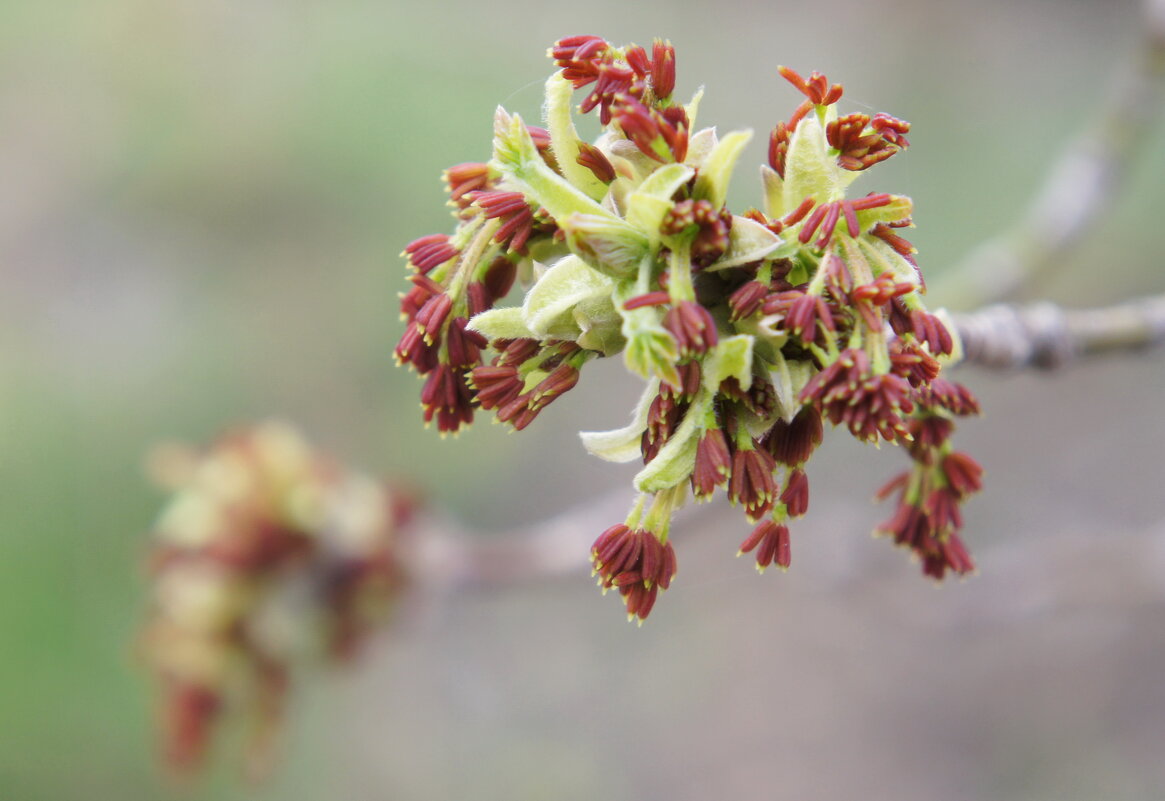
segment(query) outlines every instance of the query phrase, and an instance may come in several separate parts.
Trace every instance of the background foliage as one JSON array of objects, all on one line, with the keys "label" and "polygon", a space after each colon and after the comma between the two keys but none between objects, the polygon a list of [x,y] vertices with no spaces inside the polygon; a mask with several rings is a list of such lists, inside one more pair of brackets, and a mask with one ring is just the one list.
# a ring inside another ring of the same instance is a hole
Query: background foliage
[{"label": "background foliage", "polygon": [[[914,196],[921,259],[936,274],[1019,210],[1061,145],[1083,124],[1138,30],[1138,3],[1081,0],[740,3],[711,12],[707,3],[597,0],[588,4],[339,2],[0,2],[0,471],[0,797],[19,799],[166,798],[172,791],[152,762],[149,704],[130,652],[143,586],[135,567],[160,497],[141,479],[141,454],[162,437],[205,441],[229,423],[280,414],[301,423],[318,443],[360,466],[423,484],[432,500],[487,529],[531,519],[624,483],[629,474],[586,457],[573,431],[620,425],[637,388],[618,365],[595,365],[579,388],[518,437],[484,424],[453,442],[420,430],[416,378],[391,364],[403,267],[396,255],[410,238],[451,227],[437,177],[445,165],[486,158],[495,104],[536,119],[550,42],[569,33],[597,33],[619,43],[667,36],[677,45],[680,97],[706,84],[702,121],[765,132],[797,102],[774,68],[818,69],[847,86],[845,107],[883,109],[913,122],[910,152],[877,170],[878,189]],[[356,668],[352,684],[315,686],[299,701],[283,771],[268,788],[242,789],[227,764],[193,795],[208,798],[511,798],[754,797],[776,785],[798,798],[850,797],[871,784],[898,798],[1158,798],[1165,789],[1162,612],[1165,508],[1159,488],[1164,374],[1160,357],[1103,364],[1053,379],[967,375],[988,412],[960,441],[988,467],[988,487],[969,514],[966,540],[981,553],[983,576],[935,592],[890,548],[863,535],[883,515],[865,502],[896,455],[835,446],[813,463],[814,508],[795,534],[793,572],[761,578],[729,553],[745,531],[709,511],[677,532],[681,576],[664,609],[641,631],[619,626],[613,600],[596,598],[581,561],[578,576],[503,593],[419,594],[408,602],[400,626]],[[1041,295],[1090,305],[1160,288],[1165,131],[1159,130],[1120,204]],[[758,187],[737,180],[732,205],[751,204]],[[764,136],[757,136],[745,160],[761,161]]]}]

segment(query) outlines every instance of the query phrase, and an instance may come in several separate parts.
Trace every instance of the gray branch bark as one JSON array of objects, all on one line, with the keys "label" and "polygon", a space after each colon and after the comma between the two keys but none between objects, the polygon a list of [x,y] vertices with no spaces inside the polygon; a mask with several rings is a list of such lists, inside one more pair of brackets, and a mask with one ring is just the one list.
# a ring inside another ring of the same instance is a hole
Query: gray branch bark
[{"label": "gray branch bark", "polygon": [[997,304],[972,312],[954,316],[955,326],[963,343],[965,355],[962,363],[994,369],[1062,368],[1088,356],[1141,350],[1165,344],[1165,294],[1103,308],[1074,310],[1066,310],[1055,304],[1045,302],[1025,306]]}]

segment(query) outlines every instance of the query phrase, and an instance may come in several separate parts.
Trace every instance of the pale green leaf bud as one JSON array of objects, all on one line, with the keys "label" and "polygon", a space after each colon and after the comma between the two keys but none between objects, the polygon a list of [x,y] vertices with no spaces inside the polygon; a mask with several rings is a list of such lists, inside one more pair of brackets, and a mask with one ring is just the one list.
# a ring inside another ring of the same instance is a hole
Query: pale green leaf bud
[{"label": "pale green leaf bud", "polygon": [[651,242],[648,236],[604,209],[601,215],[577,213],[558,219],[559,227],[565,232],[570,249],[594,268],[608,275],[619,277],[631,275],[637,270],[642,259],[651,249]]},{"label": "pale green leaf bud", "polygon": [[753,350],[755,342],[752,336],[745,334],[738,334],[721,340],[708,354],[703,365],[703,383],[705,390],[714,395],[718,391],[721,383],[730,378],[735,378],[743,389],[749,389],[752,379]]},{"label": "pale green leaf bud", "polygon": [[657,322],[652,322],[656,316],[651,310],[643,310],[646,314],[629,313],[624,318],[623,333],[627,340],[625,355],[625,363],[631,371],[645,378],[655,377],[675,386],[679,386],[680,380],[676,365],[679,357],[678,347],[672,335]]},{"label": "pale green leaf bud", "polygon": [[844,196],[844,184],[839,173],[843,172],[830,152],[824,129],[815,114],[808,114],[798,124],[791,137],[786,161],[782,208],[787,211],[797,208],[805,198],[810,197],[820,204],[840,199]]},{"label": "pale green leaf bud", "polygon": [[586,194],[549,168],[538,153],[537,148],[520,116],[510,115],[499,106],[495,115],[493,160],[489,164],[502,174],[507,185],[520,192],[530,201],[545,208],[552,218],[560,222],[573,214],[585,214],[617,218]]},{"label": "pale green leaf bud", "polygon": [[551,147],[560,168],[569,182],[593,199],[599,200],[606,194],[607,186],[588,168],[578,163],[581,141],[573,122],[571,112],[572,84],[559,73],[554,73],[546,83],[544,116],[551,143]]},{"label": "pale green leaf bud", "polygon": [[641,439],[647,425],[649,409],[659,390],[659,379],[652,379],[647,384],[636,406],[631,423],[623,428],[600,432],[580,432],[579,436],[586,450],[592,454],[607,461],[623,463],[633,461],[641,457]]},{"label": "pale green leaf bud", "polygon": [[704,418],[707,406],[711,405],[711,397],[702,392],[687,411],[681,424],[656,455],[634,478],[634,487],[641,492],[656,492],[676,486],[688,480],[694,467],[701,429],[699,423]]},{"label": "pale green leaf bud", "polygon": [[582,332],[574,316],[575,307],[586,300],[603,299],[615,314],[610,299],[613,285],[610,279],[590,267],[578,256],[568,255],[549,268],[528,292],[522,308],[523,321],[536,338],[547,338],[575,340]]},{"label": "pale green leaf bud", "polygon": [[702,168],[704,164],[718,142],[717,132],[715,126],[699,130],[690,137],[685,163],[696,168]]},{"label": "pale green leaf bud", "polygon": [[741,153],[753,135],[751,130],[731,132],[718,142],[709,154],[696,182],[693,192],[694,199],[707,199],[715,209],[720,209],[725,203],[731,176]]},{"label": "pale green leaf bud", "polygon": [[534,338],[534,334],[525,323],[522,307],[510,307],[488,310],[477,314],[468,323],[468,328],[481,334],[491,341],[501,339]]},{"label": "pale green leaf bud", "polygon": [[769,219],[776,220],[793,210],[784,208],[784,179],[767,164],[762,164],[760,168],[764,198],[764,212]]},{"label": "pale green leaf bud", "polygon": [[672,198],[676,191],[690,180],[694,174],[694,170],[686,165],[673,163],[659,168],[644,181],[637,190],[628,195],[626,217],[628,223],[649,237],[653,246],[658,246],[660,238],[659,230],[664,217],[673,204]]},{"label": "pale green leaf bud", "polygon": [[[765,258],[786,255],[778,250],[784,244],[783,240],[767,228],[753,220],[739,216],[733,216],[728,248],[723,255],[704,270],[709,271],[716,271],[755,262]],[[788,250],[794,250],[795,242]]]}]

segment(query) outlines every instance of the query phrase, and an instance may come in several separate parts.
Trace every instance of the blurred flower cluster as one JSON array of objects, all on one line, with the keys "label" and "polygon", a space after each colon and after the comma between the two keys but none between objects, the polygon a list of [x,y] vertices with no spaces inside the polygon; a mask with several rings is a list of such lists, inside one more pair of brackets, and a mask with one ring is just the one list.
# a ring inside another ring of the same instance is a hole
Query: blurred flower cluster
[{"label": "blurred flower cluster", "polygon": [[[912,225],[910,199],[886,193],[848,194],[862,172],[908,147],[909,123],[886,114],[838,113],[843,89],[816,72],[805,78],[785,67],[778,70],[803,99],[769,135],[761,206],[736,215],[725,207],[730,178],[751,133],[696,129],[700,92],[685,105],[675,101],[676,53],[667,42],[619,48],[594,35],[560,39],[549,52],[557,69],[546,84],[545,129],[497,109],[491,160],[457,165],[444,172],[457,230],[420,238],[405,248],[412,285],[400,304],[408,324],[395,355],[426,378],[421,398],[426,420],[451,433],[470,423],[479,408],[520,430],[576,383],[587,361],[621,353],[628,369],[648,382],[629,427],[581,436],[590,452],[612,461],[644,461],[634,483],[641,494],[627,520],[601,533],[591,553],[600,585],[620,591],[630,617],[643,620],[676,572],[676,557],[668,534],[673,511],[691,495],[705,501],[721,488],[754,526],[740,550],[754,553],[758,567],[790,565],[789,521],[808,511],[807,461],[822,438],[825,420],[863,441],[903,445],[914,465],[882,491],[897,496],[898,510],[878,529],[915,553],[928,576],[969,572],[974,566],[959,536],[961,502],[980,488],[980,467],[949,444],[955,418],[979,411],[971,392],[940,377],[943,362],[959,358],[959,344],[943,317],[926,309],[915,249],[900,233]],[[598,112],[603,131],[594,143],[579,139],[571,103],[580,90],[582,113]],[[494,308],[518,278],[526,289],[520,306]]]},{"label": "blurred flower cluster", "polygon": [[258,776],[266,770],[294,672],[302,665],[343,660],[385,619],[405,577],[396,557],[400,529],[411,513],[411,498],[361,474],[354,473],[312,450],[292,427],[269,422],[228,434],[202,454],[177,446],[158,450],[152,464],[155,479],[175,492],[157,522],[148,567],[152,588],[151,608],[139,640],[140,653],[159,686],[159,722],[167,760],[176,771],[189,772],[202,764],[218,725],[228,719],[245,725],[247,771]]}]

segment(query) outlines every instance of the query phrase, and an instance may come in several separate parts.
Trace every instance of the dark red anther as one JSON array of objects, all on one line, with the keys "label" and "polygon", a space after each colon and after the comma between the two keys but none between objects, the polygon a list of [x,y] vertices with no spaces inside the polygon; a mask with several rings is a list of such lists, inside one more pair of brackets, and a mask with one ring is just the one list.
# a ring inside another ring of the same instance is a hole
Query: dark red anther
[{"label": "dark red anther", "polygon": [[872,194],[866,196],[848,201],[856,211],[865,210],[881,207],[890,204],[893,199],[892,195],[885,193]]},{"label": "dark red anther", "polygon": [[814,406],[810,405],[801,408],[792,421],[787,423],[779,418],[766,434],[762,442],[766,450],[774,457],[775,461],[790,467],[795,467],[806,463],[823,438],[823,425],[820,413]]},{"label": "dark red anther", "polygon": [[780,66],[777,71],[810,101],[814,105],[830,105],[836,103],[843,96],[843,87],[839,84],[830,85],[824,75],[816,71],[810,74],[808,79],[803,78],[791,68]]},{"label": "dark red anther", "polygon": [[641,620],[647,617],[653,607],[659,591],[667,589],[676,572],[676,560],[674,550],[670,543],[662,543],[653,532],[640,529],[633,529],[621,524],[609,528],[601,534],[592,547],[592,560],[601,585],[605,588],[617,588],[623,598],[629,615]]},{"label": "dark red anther", "polygon": [[799,468],[791,471],[786,482],[786,486],[780,497],[780,501],[785,504],[788,514],[792,517],[799,517],[807,513],[809,502],[809,486],[807,477],[804,471]]},{"label": "dark red anther", "polygon": [[722,430],[717,427],[705,431],[698,441],[694,468],[691,475],[691,484],[694,496],[700,500],[710,498],[717,487],[726,484],[730,476],[732,459],[727,440]]},{"label": "dark red anther", "polygon": [[817,248],[822,249],[826,248],[829,244],[832,238],[841,213],[841,202],[834,202],[826,205],[826,211],[821,222],[821,235],[816,244]]},{"label": "dark red anther", "polygon": [[815,204],[815,200],[811,197],[806,197],[796,209],[780,220],[782,227],[787,228],[796,224],[806,217]]},{"label": "dark red anther", "polygon": [[962,516],[959,508],[960,498],[959,494],[950,488],[934,489],[926,498],[924,508],[937,530],[950,530],[962,528]]},{"label": "dark red anther", "polygon": [[520,338],[509,341],[495,360],[495,364],[511,366],[519,366],[535,356],[542,347],[538,340],[530,338]]},{"label": "dark red anther", "polygon": [[587,168],[603,183],[611,183],[617,176],[615,169],[605,154],[598,148],[586,142],[580,144],[579,154],[576,160],[578,164]]},{"label": "dark red anther", "polygon": [[661,110],[650,108],[631,95],[622,93],[615,95],[610,112],[625,135],[646,155],[662,163],[667,163],[669,154],[673,161],[682,162],[686,156],[688,144],[688,122],[684,108],[677,106],[669,107]]},{"label": "dark red anther", "polygon": [[936,355],[941,354],[950,355],[954,348],[954,341],[949,331],[939,318],[920,309],[916,309],[909,314],[910,328],[917,340],[926,344],[932,353]]},{"label": "dark red anther", "polygon": [[756,551],[756,561],[758,568],[763,570],[775,562],[781,569],[787,569],[791,563],[791,552],[788,528],[771,520],[764,520],[759,523],[740,546],[740,554]]},{"label": "dark red anther", "polygon": [[903,238],[893,233],[891,227],[883,223],[879,223],[871,231],[872,234],[885,242],[896,252],[913,263],[916,250],[910,242]]},{"label": "dark red anther", "polygon": [[470,330],[466,327],[468,320],[464,317],[456,317],[449,326],[446,339],[446,348],[449,363],[456,367],[473,367],[481,363],[481,353],[488,345],[488,341],[480,333]]},{"label": "dark red anther", "polygon": [[422,335],[427,343],[433,343],[439,336],[441,330],[452,308],[453,302],[452,298],[443,292],[430,298],[416,314],[415,319],[416,328]]},{"label": "dark red anther", "polygon": [[979,491],[982,486],[982,478],[983,470],[976,460],[965,453],[956,451],[949,454],[942,460],[942,471],[950,487],[962,497]]},{"label": "dark red anther", "polygon": [[735,321],[751,316],[759,309],[768,291],[768,287],[760,282],[754,280],[745,282],[729,296],[728,303],[731,310],[730,320]]},{"label": "dark red anther", "polygon": [[490,410],[509,402],[521,394],[523,383],[516,368],[511,366],[478,366],[471,372],[470,382],[475,390],[477,400],[483,409]]},{"label": "dark red anther", "polygon": [[771,168],[783,178],[785,174],[785,165],[791,132],[791,128],[784,122],[780,122],[775,126],[770,135],[768,151],[768,161]]},{"label": "dark red anther", "polygon": [[450,242],[450,236],[442,234],[434,234],[415,240],[407,245],[404,251],[413,267],[421,274],[426,274],[436,267],[449,261],[458,255],[458,251]]},{"label": "dark red anther", "polygon": [[679,349],[681,356],[695,356],[706,352],[717,344],[718,336],[716,324],[708,310],[695,301],[683,301],[671,307],[665,315],[662,324],[673,336]]},{"label": "dark red anther", "polygon": [[489,188],[490,181],[488,165],[481,163],[462,163],[446,169],[443,174],[452,201],[461,207],[467,205],[463,196],[471,192],[485,190]]},{"label": "dark red anther", "polygon": [[651,68],[651,63],[644,48],[640,46],[628,47],[625,53],[625,58],[628,64],[638,77],[645,78]]},{"label": "dark red anther", "polygon": [[802,244],[808,244],[816,232],[828,210],[833,204],[828,203],[816,207],[805,221],[799,234],[798,239]]},{"label": "dark red anther", "polygon": [[675,51],[673,46],[668,42],[657,39],[653,41],[653,50],[651,64],[651,82],[652,90],[656,98],[660,100],[669,98],[674,91],[676,75],[675,70]]},{"label": "dark red anther", "polygon": [[731,502],[742,504],[749,520],[754,521],[758,520],[770,511],[773,505],[778,488],[773,474],[775,464],[771,456],[765,451],[755,447],[753,442],[753,447],[737,449],[734,454],[728,489],[728,495]]},{"label": "dark red anther", "polygon": [[414,285],[407,293],[402,294],[400,306],[402,315],[406,317],[410,322],[414,320],[417,312],[432,297],[443,292],[445,288],[423,274],[416,273],[408,278]]},{"label": "dark red anther", "polygon": [[851,201],[844,201],[840,204],[844,212],[847,225],[847,231],[852,238],[857,238],[861,233],[855,208]]},{"label": "dark red anther", "polygon": [[904,134],[910,131],[910,123],[887,114],[878,112],[871,121],[871,126],[885,140],[901,148],[907,147],[909,143]]},{"label": "dark red anther", "polygon": [[426,424],[436,418],[439,432],[456,432],[464,425],[471,423],[473,418],[472,394],[467,384],[465,372],[448,364],[440,364],[430,374],[422,390],[421,397]]},{"label": "dark red anther", "polygon": [[623,305],[624,310],[630,311],[639,308],[659,306],[670,302],[670,296],[668,292],[664,291],[655,291],[629,298]]},{"label": "dark red anther", "polygon": [[481,280],[489,294],[491,304],[503,298],[510,292],[516,277],[517,265],[506,256],[500,256],[492,261]]}]

